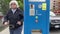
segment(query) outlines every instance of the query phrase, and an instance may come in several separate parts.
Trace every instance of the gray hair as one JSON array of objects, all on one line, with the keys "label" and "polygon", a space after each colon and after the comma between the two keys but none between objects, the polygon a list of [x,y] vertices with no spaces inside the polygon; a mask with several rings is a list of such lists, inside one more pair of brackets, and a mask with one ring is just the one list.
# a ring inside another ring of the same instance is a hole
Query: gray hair
[{"label": "gray hair", "polygon": [[10,1],[9,6],[9,8],[11,8],[11,4],[14,3],[18,6],[16,7],[19,8],[18,2],[14,0],[15,1]]}]

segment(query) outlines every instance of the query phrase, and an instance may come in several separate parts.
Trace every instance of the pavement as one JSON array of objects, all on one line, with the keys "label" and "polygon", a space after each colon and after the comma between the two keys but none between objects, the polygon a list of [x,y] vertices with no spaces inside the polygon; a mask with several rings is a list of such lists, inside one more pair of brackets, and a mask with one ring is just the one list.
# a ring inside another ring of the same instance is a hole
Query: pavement
[{"label": "pavement", "polygon": [[9,27],[6,28],[6,29],[1,32],[0,33],[1,34],[9,34]]},{"label": "pavement", "polygon": [[[1,32],[0,33],[1,34],[9,34],[10,32],[9,31],[9,27],[6,28],[6,29]],[[23,32],[25,31],[22,30],[22,34],[25,34]]]},{"label": "pavement", "polygon": [[60,34],[60,29],[52,29],[50,33],[51,34]]},{"label": "pavement", "polygon": [[[60,30],[59,29],[57,30],[55,29],[51,31],[50,34],[60,34]],[[1,32],[0,33],[1,34],[9,34],[9,27],[6,28],[6,29]],[[37,32],[32,32],[32,34],[41,34],[43,33]],[[22,34],[24,34],[23,31],[24,33],[24,28],[22,31]]]}]

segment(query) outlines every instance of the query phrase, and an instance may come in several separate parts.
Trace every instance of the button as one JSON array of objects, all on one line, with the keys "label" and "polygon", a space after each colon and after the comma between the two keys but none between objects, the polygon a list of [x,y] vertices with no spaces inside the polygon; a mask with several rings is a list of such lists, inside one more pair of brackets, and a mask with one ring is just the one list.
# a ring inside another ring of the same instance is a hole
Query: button
[{"label": "button", "polygon": [[38,16],[34,17],[37,19],[38,19]]},{"label": "button", "polygon": [[38,20],[35,20],[36,23],[38,23]]}]

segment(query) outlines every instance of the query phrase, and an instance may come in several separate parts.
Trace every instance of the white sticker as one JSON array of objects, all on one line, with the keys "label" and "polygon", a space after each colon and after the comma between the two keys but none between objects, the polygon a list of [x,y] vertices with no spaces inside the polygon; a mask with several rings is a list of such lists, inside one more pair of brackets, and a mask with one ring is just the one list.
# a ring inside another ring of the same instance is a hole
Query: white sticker
[{"label": "white sticker", "polygon": [[34,16],[35,14],[35,10],[34,9],[30,9],[30,16]]},{"label": "white sticker", "polygon": [[46,0],[29,0],[29,2],[46,2]]},{"label": "white sticker", "polygon": [[32,4],[30,4],[29,14],[30,16],[34,16],[35,14],[35,6]]}]

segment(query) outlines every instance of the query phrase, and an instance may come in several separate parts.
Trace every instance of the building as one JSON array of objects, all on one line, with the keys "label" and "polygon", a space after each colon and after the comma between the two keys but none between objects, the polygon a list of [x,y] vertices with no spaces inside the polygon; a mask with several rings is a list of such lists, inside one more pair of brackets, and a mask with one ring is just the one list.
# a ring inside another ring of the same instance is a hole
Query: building
[{"label": "building", "polygon": [[60,0],[50,0],[50,8],[55,14],[60,16]]}]

